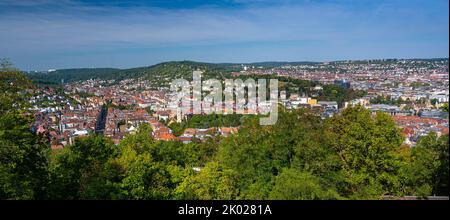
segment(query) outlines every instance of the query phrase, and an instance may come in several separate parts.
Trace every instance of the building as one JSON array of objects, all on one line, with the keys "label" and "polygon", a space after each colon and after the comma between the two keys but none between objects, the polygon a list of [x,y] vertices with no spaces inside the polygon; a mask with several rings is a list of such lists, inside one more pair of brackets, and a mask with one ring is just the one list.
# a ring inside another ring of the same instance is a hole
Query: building
[{"label": "building", "polygon": [[347,89],[349,89],[351,86],[350,82],[344,79],[340,80],[334,80],[334,85]]}]

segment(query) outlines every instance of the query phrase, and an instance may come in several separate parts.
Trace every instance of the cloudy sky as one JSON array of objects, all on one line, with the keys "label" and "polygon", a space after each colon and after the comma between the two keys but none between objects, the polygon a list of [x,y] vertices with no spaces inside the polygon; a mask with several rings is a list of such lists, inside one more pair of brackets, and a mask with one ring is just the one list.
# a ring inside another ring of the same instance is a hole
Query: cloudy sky
[{"label": "cloudy sky", "polygon": [[395,58],[424,58],[449,57],[449,0],[443,0],[278,0],[218,0],[202,1],[198,0],[184,1],[179,0],[129,1],[22,0],[0,0],[0,58],[8,58],[18,67],[24,70],[46,70],[52,68],[97,67],[117,67],[121,68],[152,65],[159,62],[173,60],[191,60],[209,62],[303,61],[322,61],[356,59]]}]

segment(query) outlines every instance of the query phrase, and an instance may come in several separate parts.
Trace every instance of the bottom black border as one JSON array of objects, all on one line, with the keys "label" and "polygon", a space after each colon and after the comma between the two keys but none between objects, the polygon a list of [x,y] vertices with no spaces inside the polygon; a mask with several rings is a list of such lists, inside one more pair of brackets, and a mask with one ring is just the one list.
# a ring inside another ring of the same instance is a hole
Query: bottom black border
[{"label": "bottom black border", "polygon": [[[6,214],[18,217],[22,215],[30,215],[34,217],[53,218],[79,218],[84,219],[88,218],[111,219],[153,219],[157,216],[160,217],[156,219],[173,218],[208,219],[224,218],[237,219],[245,218],[270,219],[280,219],[280,217],[287,217],[295,219],[304,219],[325,218],[329,219],[344,218],[351,218],[362,219],[371,217],[384,219],[394,217],[398,218],[423,217],[430,219],[439,217],[447,212],[449,200],[439,201],[428,201],[424,200],[414,201],[249,201],[244,201],[0,201],[0,218]],[[211,207],[211,213],[208,217],[204,214],[179,214],[181,207],[185,208],[186,204],[189,210],[193,207]],[[226,214],[222,213],[227,208],[235,207],[235,212]],[[250,213],[251,209],[245,214],[243,210],[252,205],[256,212]],[[270,212],[266,211],[268,205]],[[236,209],[237,205],[242,207]]]}]

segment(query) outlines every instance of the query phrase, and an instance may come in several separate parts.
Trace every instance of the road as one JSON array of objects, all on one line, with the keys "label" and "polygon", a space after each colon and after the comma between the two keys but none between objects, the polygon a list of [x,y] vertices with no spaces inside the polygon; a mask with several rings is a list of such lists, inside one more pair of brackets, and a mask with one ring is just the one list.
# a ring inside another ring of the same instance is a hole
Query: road
[{"label": "road", "polygon": [[97,119],[95,127],[95,133],[98,134],[103,134],[104,132],[105,127],[106,123],[107,109],[106,105],[102,105],[102,106],[99,113],[97,117]]}]

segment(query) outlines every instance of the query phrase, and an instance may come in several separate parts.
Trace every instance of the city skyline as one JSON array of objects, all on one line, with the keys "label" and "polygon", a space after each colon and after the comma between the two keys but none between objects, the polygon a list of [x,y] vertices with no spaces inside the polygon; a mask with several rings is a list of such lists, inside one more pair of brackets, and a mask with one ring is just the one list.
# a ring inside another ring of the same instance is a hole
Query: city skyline
[{"label": "city skyline", "polygon": [[340,0],[314,1],[261,1],[257,0],[197,1],[184,2],[180,1],[139,1],[135,2],[119,1],[110,2],[104,1],[23,1],[19,2],[4,0],[0,2],[0,29],[8,31],[0,37],[1,56],[10,59],[16,67],[25,70],[40,70],[85,67],[105,67],[126,68],[140,66],[147,66],[166,61],[177,60],[191,60],[216,63],[243,63],[269,61],[320,61],[380,59],[398,58],[402,59],[415,58],[448,58],[448,1],[362,1]]}]

